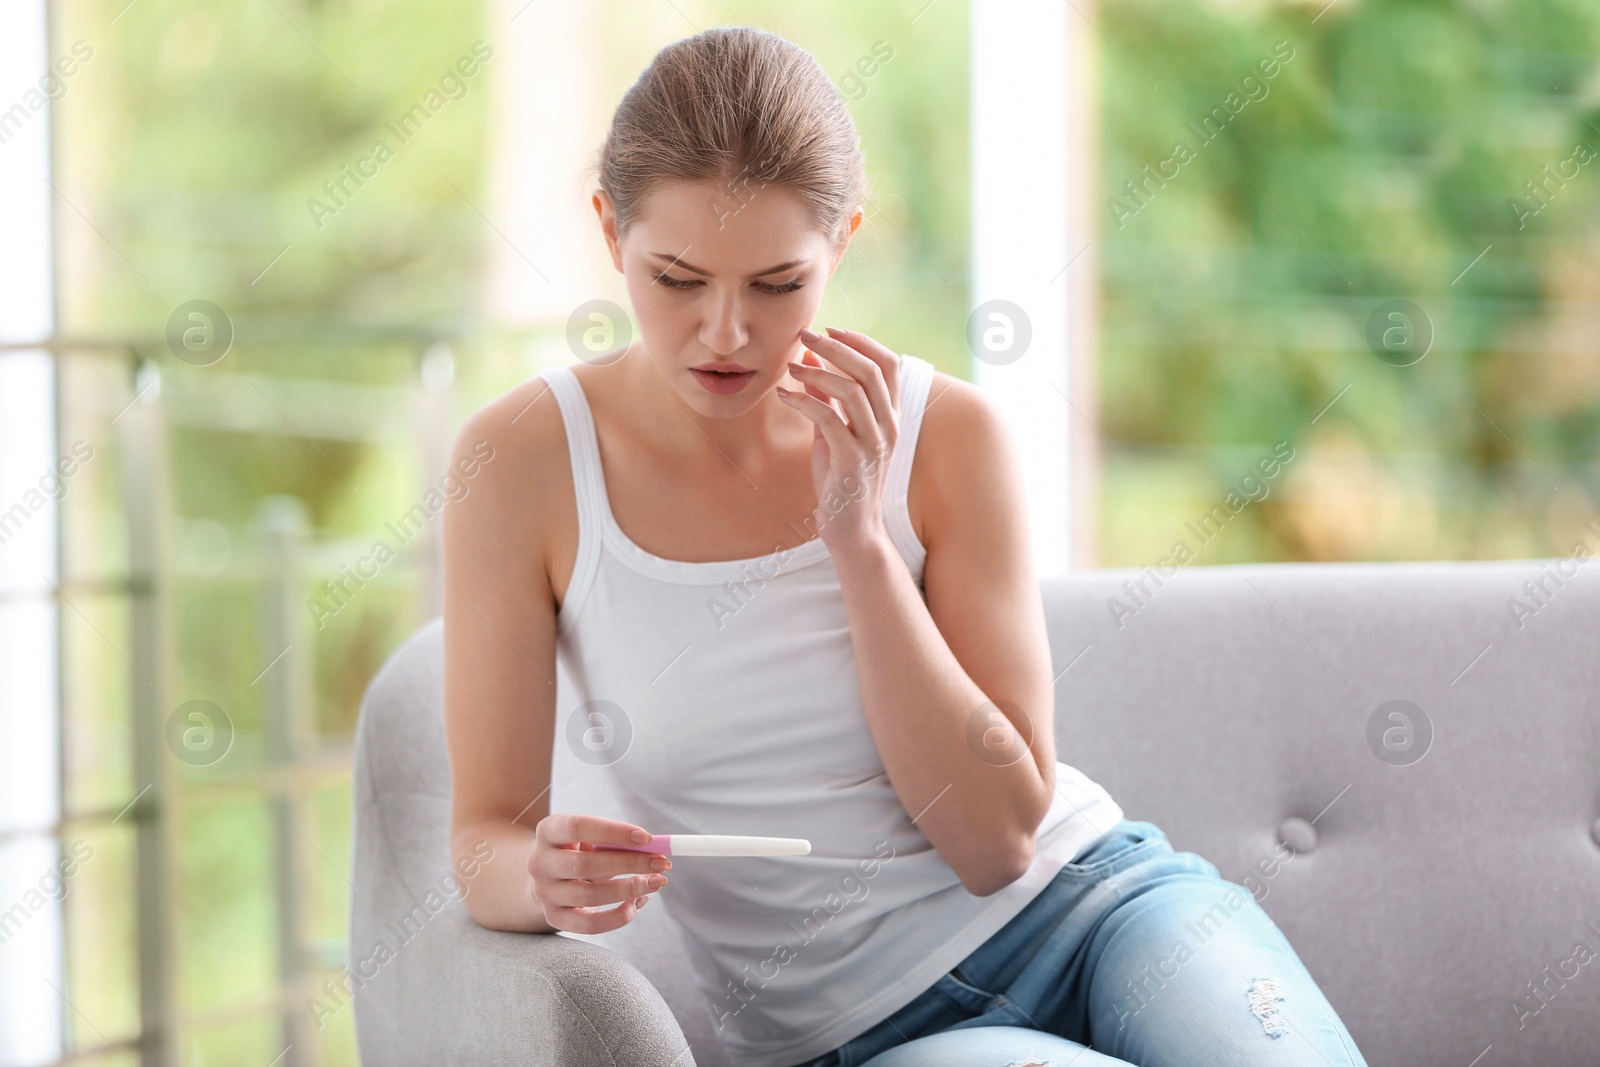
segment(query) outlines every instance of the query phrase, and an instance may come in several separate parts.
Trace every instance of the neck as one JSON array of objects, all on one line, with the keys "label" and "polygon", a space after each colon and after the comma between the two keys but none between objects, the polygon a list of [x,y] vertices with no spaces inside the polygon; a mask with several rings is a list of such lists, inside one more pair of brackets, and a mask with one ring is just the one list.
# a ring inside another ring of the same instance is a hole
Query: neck
[{"label": "neck", "polygon": [[[635,430],[659,451],[689,467],[704,464],[735,467],[747,477],[771,469],[798,449],[809,449],[814,425],[770,390],[753,404],[742,394],[724,398],[702,392],[698,408],[678,391],[686,381],[691,389],[700,389],[687,371],[663,372],[639,346],[619,361],[627,404],[627,415]],[[788,373],[779,383],[790,390],[804,388]],[[667,377],[668,373],[682,373],[677,389]],[[730,414],[704,414],[721,409]]]}]

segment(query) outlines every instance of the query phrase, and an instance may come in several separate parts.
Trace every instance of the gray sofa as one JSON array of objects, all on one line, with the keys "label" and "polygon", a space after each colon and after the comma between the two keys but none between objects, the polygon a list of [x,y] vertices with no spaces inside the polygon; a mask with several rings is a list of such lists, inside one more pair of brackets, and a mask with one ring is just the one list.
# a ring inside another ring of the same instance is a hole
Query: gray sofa
[{"label": "gray sofa", "polygon": [[[1153,572],[1097,569],[1042,581],[1056,680],[1058,757],[1106,785],[1131,817],[1160,824],[1176,848],[1199,853],[1252,892],[1287,935],[1374,1067],[1594,1067],[1600,1060],[1600,568],[1581,559],[1459,563],[1287,564],[1183,568],[1164,579]],[[371,683],[360,713],[354,783],[354,866],[349,947],[361,1059],[373,1067],[451,1064],[653,1067],[724,1064],[706,1005],[695,1000],[676,927],[658,902],[621,931],[592,937],[499,933],[476,926],[453,896],[434,912],[417,906],[448,879],[449,774],[441,722],[441,622],[436,617],[396,650]],[[552,810],[609,812],[608,799],[575,793],[557,756]]]}]

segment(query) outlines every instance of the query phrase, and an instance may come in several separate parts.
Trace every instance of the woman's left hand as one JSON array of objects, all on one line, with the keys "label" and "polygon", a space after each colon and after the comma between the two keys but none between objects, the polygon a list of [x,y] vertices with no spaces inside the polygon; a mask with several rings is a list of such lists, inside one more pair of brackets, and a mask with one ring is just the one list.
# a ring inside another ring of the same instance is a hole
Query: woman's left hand
[{"label": "woman's left hand", "polygon": [[900,356],[861,332],[829,329],[830,337],[802,330],[800,335],[807,348],[800,363],[789,362],[790,373],[804,385],[804,392],[778,389],[778,396],[814,422],[812,473],[818,499],[817,534],[834,550],[886,540],[881,499],[892,452],[899,433],[898,411]]}]

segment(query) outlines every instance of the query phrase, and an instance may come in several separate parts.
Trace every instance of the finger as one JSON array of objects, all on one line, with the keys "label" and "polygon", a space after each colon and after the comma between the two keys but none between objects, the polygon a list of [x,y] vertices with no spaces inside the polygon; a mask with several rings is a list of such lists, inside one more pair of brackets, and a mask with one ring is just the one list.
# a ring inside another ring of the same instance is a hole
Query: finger
[{"label": "finger", "polygon": [[606,879],[620,874],[665,872],[673,867],[670,858],[653,854],[616,850],[594,850],[586,844],[570,849],[546,849],[539,873],[551,879]]},{"label": "finger", "polygon": [[877,413],[872,409],[865,391],[857,380],[827,369],[803,363],[790,363],[789,372],[805,385],[808,394],[824,401],[837,400],[854,435],[869,447],[879,438],[887,436],[887,432],[877,424]]},{"label": "finger", "polygon": [[[829,327],[819,340],[818,351],[821,356],[842,365],[842,369],[861,380],[876,411],[896,410],[899,394],[898,383],[901,366],[901,357],[865,333]],[[873,383],[880,379],[884,385],[882,390],[875,389]]]},{"label": "finger", "polygon": [[900,369],[901,360],[899,355],[870,336],[861,332],[827,326],[825,333],[831,338],[843,342],[852,349],[866,355],[877,363],[886,380]]},{"label": "finger", "polygon": [[584,934],[598,934],[615,930],[629,923],[642,907],[638,897],[611,909],[595,909],[552,907],[547,908],[547,920],[554,928]]},{"label": "finger", "polygon": [[[648,833],[634,824],[586,814],[556,813],[542,819],[537,829],[536,846],[529,855],[528,868],[533,874],[553,878],[607,877],[626,872],[651,870],[655,854],[627,851],[640,844],[633,836],[636,831]],[[597,842],[625,846],[618,850],[598,850],[593,847]]]},{"label": "finger", "polygon": [[582,879],[560,880],[541,886],[540,898],[548,904],[564,907],[595,907],[622,902],[635,897],[652,894],[670,883],[666,875],[629,874],[609,879],[588,880]]},{"label": "finger", "polygon": [[[574,848],[584,843],[601,843],[632,847],[648,842],[649,832],[634,824],[598,816],[575,813],[555,813],[542,820],[538,828],[542,840],[557,847]],[[634,836],[636,832],[646,835],[644,841],[636,840]]]},{"label": "finger", "polygon": [[899,357],[884,346],[860,332],[839,330],[829,327],[830,335],[814,335],[816,339],[803,338],[808,348],[849,376],[861,382],[878,420],[884,422],[897,410]]},{"label": "finger", "polygon": [[790,391],[778,395],[813,421],[819,429],[834,455],[850,455],[855,439],[839,411],[826,401],[802,392]]},{"label": "finger", "polygon": [[[801,375],[795,374],[792,365],[789,371],[791,375],[805,392],[823,402],[831,405],[832,401],[830,396],[816,387]],[[802,366],[822,369],[826,368],[823,360],[809,349],[802,349],[800,362]]]}]

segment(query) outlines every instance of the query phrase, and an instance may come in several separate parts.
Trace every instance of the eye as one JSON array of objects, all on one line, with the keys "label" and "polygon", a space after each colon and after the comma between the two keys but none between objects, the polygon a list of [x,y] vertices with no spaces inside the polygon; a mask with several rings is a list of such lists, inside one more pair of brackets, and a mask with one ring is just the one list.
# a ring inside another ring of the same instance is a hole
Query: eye
[{"label": "eye", "polygon": [[[778,285],[773,285],[765,283],[757,283],[757,289],[770,295],[778,295],[790,293],[800,290],[805,284],[796,280]],[[699,280],[689,280],[673,278],[665,274],[653,276],[653,281],[666,287],[681,290],[691,289],[700,284]]]}]

